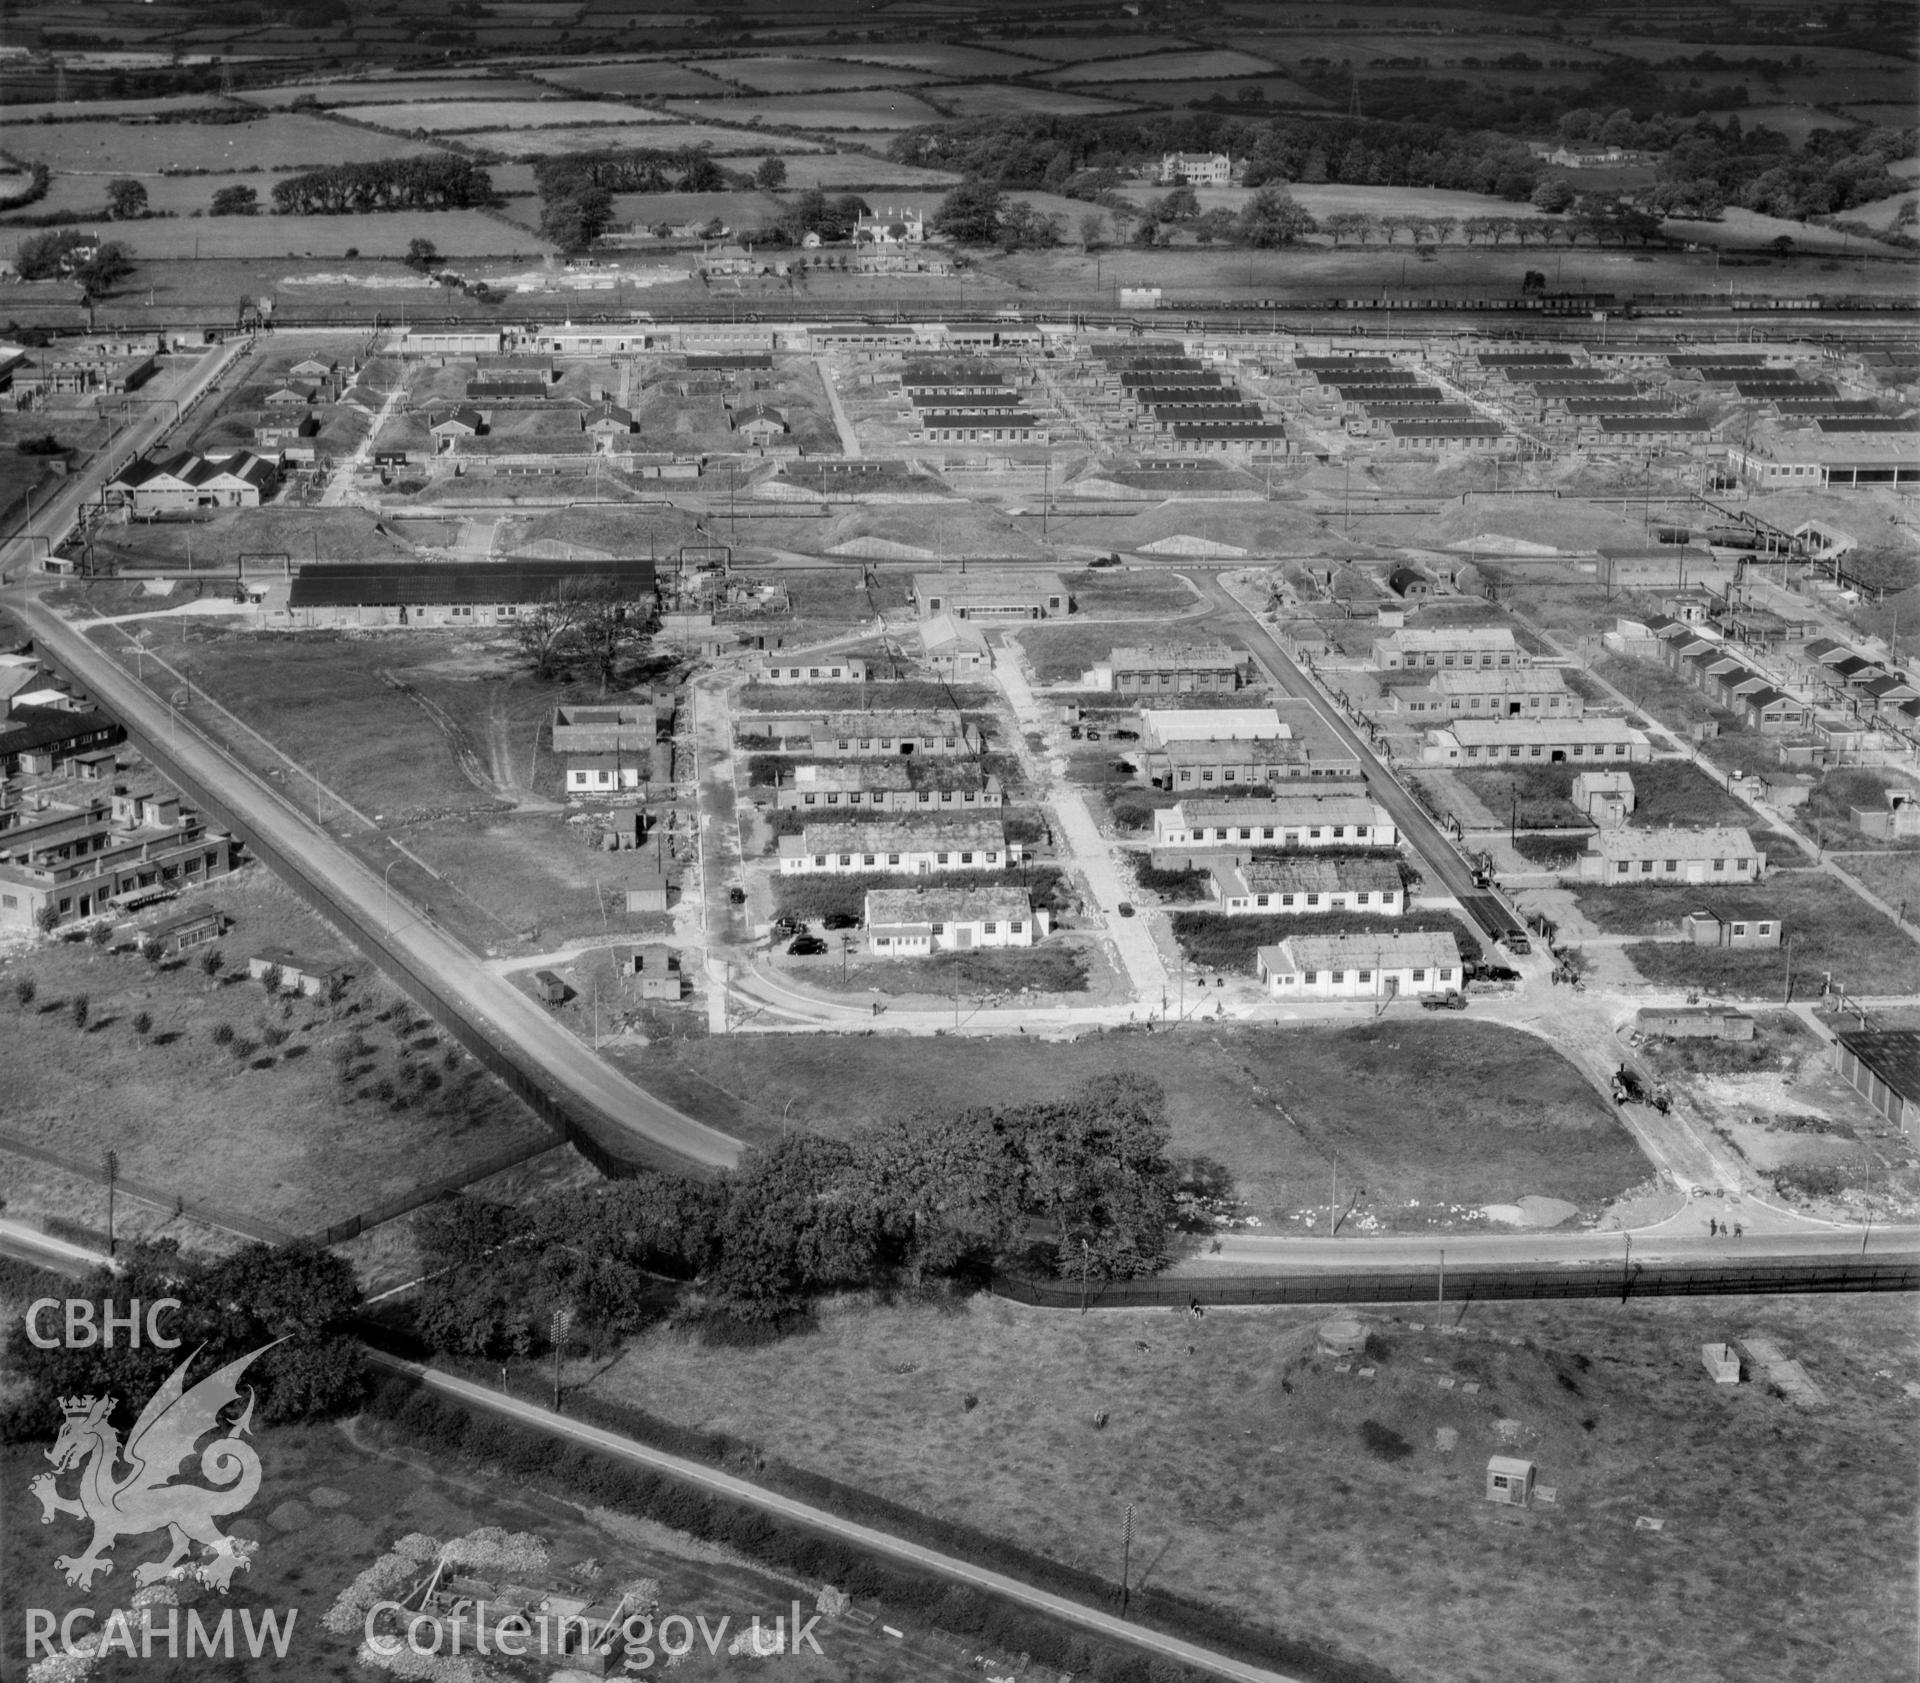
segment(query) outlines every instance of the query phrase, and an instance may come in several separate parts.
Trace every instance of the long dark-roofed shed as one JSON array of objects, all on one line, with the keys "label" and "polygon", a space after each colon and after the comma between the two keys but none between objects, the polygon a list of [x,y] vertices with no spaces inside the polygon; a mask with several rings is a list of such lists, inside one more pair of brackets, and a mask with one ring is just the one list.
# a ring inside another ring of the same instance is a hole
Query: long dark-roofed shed
[{"label": "long dark-roofed shed", "polygon": [[420,606],[533,603],[539,601],[563,581],[579,579],[592,584],[612,583],[633,600],[655,593],[655,565],[653,561],[618,559],[522,559],[479,563],[347,562],[301,566],[296,572],[289,595],[289,608],[349,606]]}]

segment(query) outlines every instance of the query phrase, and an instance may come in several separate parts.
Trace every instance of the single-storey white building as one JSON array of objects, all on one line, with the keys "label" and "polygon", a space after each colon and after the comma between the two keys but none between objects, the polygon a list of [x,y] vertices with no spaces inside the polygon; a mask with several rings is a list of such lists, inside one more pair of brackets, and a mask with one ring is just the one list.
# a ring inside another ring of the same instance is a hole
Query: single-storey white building
[{"label": "single-storey white building", "polygon": [[1580,859],[1580,878],[1608,885],[1719,884],[1757,882],[1765,871],[1765,855],[1756,848],[1748,830],[1737,828],[1628,828],[1601,830],[1589,838],[1589,851]]},{"label": "single-storey white building", "polygon": [[1284,1000],[1321,1000],[1435,994],[1461,987],[1465,976],[1457,940],[1450,932],[1383,930],[1378,932],[1292,937],[1276,946],[1260,947],[1256,959],[1257,975],[1274,998]]},{"label": "single-storey white building", "polygon": [[646,785],[651,757],[643,758],[615,753],[574,755],[568,759],[565,777],[566,791],[570,794],[609,794],[640,789]]},{"label": "single-storey white building", "polygon": [[1211,869],[1211,891],[1220,909],[1229,916],[1286,913],[1304,914],[1352,910],[1385,917],[1399,916],[1405,909],[1405,890],[1399,868],[1390,860],[1316,858],[1308,856],[1282,856],[1222,862]]},{"label": "single-storey white building", "polygon": [[780,837],[778,849],[781,874],[849,874],[867,872],[923,874],[941,871],[1000,871],[1023,858],[1021,845],[1007,841],[1003,824],[995,820],[959,818],[916,823],[880,822],[807,824],[799,835]]},{"label": "single-storey white building", "polygon": [[1400,628],[1375,638],[1373,665],[1381,670],[1469,668],[1515,668],[1527,663],[1509,628],[1456,626],[1427,629]]},{"label": "single-storey white building", "polygon": [[882,956],[923,956],[933,952],[986,948],[1029,947],[1049,930],[1050,920],[1046,910],[1034,910],[1025,889],[996,887],[975,889],[870,890],[865,897],[865,924],[868,952]]},{"label": "single-storey white building", "polygon": [[1584,704],[1580,695],[1568,687],[1560,668],[1533,667],[1517,669],[1440,670],[1426,686],[1392,691],[1396,710],[1412,714],[1429,714],[1447,717],[1515,718],[1532,717],[1569,718],[1581,716]]},{"label": "single-storey white building", "polygon": [[1176,741],[1247,741],[1286,740],[1292,736],[1291,726],[1281,718],[1278,708],[1269,707],[1205,709],[1141,709],[1143,745],[1150,751]]},{"label": "single-storey white building", "polygon": [[1450,725],[1429,730],[1421,755],[1426,763],[1471,766],[1516,761],[1563,762],[1648,761],[1653,757],[1650,738],[1616,718],[1510,719],[1459,719]]},{"label": "single-storey white building", "polygon": [[1215,844],[1222,846],[1263,844],[1277,848],[1392,847],[1398,844],[1397,828],[1386,810],[1365,795],[1327,795],[1283,793],[1256,799],[1184,800],[1154,814],[1154,846],[1174,848]]}]

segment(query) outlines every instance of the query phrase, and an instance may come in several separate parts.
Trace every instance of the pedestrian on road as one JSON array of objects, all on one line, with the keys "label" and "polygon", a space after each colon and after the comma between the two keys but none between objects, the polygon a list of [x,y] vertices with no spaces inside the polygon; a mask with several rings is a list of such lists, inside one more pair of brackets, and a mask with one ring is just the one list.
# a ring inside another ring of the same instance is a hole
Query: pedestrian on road
[{"label": "pedestrian on road", "polygon": [[1743,1237],[1744,1229],[1743,1224],[1737,1223],[1734,1226],[1734,1237],[1737,1239]]},{"label": "pedestrian on road", "polygon": [[1710,1231],[1710,1236],[1718,1236],[1719,1229],[1717,1220],[1710,1219],[1709,1227]]}]

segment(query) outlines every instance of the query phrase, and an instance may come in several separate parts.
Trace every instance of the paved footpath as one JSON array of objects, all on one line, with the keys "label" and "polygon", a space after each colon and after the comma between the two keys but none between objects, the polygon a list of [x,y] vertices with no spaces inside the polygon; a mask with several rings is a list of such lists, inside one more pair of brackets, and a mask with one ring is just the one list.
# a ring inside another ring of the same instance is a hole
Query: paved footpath
[{"label": "paved footpath", "polygon": [[[1024,653],[1010,640],[1003,641],[996,655],[995,674],[1024,732],[1013,746],[1035,788],[1048,788],[1059,827],[1061,864],[1079,871],[1127,975],[1134,998],[1159,1010],[1170,984],[1168,973],[1144,916],[1122,917],[1116,909],[1134,893],[1124,878],[1079,789],[1067,780],[1062,725],[1045,719],[1024,669]],[[1025,741],[1024,728],[1039,728],[1045,735],[1052,764],[1043,768]]]}]

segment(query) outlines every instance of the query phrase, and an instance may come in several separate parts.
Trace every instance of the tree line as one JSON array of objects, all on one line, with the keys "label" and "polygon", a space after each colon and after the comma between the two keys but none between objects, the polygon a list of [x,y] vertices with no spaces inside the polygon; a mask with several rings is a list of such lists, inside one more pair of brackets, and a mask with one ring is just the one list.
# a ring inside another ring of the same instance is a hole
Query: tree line
[{"label": "tree line", "polygon": [[501,202],[487,170],[470,159],[448,154],[322,166],[284,178],[273,185],[272,200],[275,213],[286,215],[340,215],[373,212],[420,211],[491,207]]},{"label": "tree line", "polygon": [[610,148],[544,157],[534,164],[535,181],[543,202],[541,233],[568,251],[586,250],[614,223],[613,196],[624,193],[717,192],[737,183],[702,147],[671,148]]},{"label": "tree line", "polygon": [[1224,1170],[1203,1160],[1172,1160],[1164,1095],[1155,1084],[1102,1078],[1059,1100],[972,1109],[929,1126],[896,1119],[842,1140],[795,1134],[749,1153],[737,1171],[716,1182],[661,1175],[512,1205],[466,1195],[444,1201],[415,1220],[425,1279],[417,1301],[417,1332],[435,1348],[477,1358],[525,1354],[543,1345],[553,1310],[571,1310],[575,1335],[600,1350],[665,1313],[663,1298],[722,1337],[732,1328],[778,1328],[822,1293],[880,1285],[977,1280],[1009,1264],[1092,1281],[1152,1275],[1173,1259],[1179,1228],[1201,1200],[1230,1190]]},{"label": "tree line", "polygon": [[[890,153],[901,161],[954,170],[1003,189],[1034,189],[1099,202],[1141,166],[1170,151],[1225,152],[1243,163],[1245,185],[1322,183],[1440,188],[1525,202],[1558,172],[1507,135],[1404,121],[1307,120],[1190,110],[1130,117],[1044,116],[977,120],[908,130],[891,142]],[[1660,154],[1657,184],[1638,196],[1658,214],[1716,216],[1726,203],[1789,217],[1825,214],[1895,193],[1902,187],[1887,165],[1920,149],[1920,132],[1913,129],[1816,130],[1798,147],[1776,131],[1701,118],[1688,122],[1659,112],[1643,118],[1624,107],[1561,109],[1556,133],[1569,145],[1616,145]]]},{"label": "tree line", "polygon": [[[358,1405],[365,1391],[365,1365],[350,1326],[363,1298],[350,1263],[307,1241],[281,1246],[254,1243],[218,1259],[194,1258],[166,1239],[121,1245],[119,1271],[102,1266],[77,1283],[22,1269],[19,1296],[70,1298],[113,1304],[118,1316],[168,1297],[180,1303],[157,1323],[162,1336],[179,1339],[178,1348],[158,1348],[144,1338],[139,1345],[41,1348],[32,1341],[24,1317],[8,1333],[5,1352],[19,1387],[0,1413],[0,1439],[11,1443],[51,1437],[60,1423],[60,1396],[112,1394],[117,1400],[115,1420],[124,1430],[189,1352],[197,1351],[189,1383],[250,1352],[274,1344],[247,1372],[246,1384],[257,1389],[256,1419],[265,1424],[325,1416]],[[40,1332],[50,1336],[56,1316],[46,1315]]]}]

